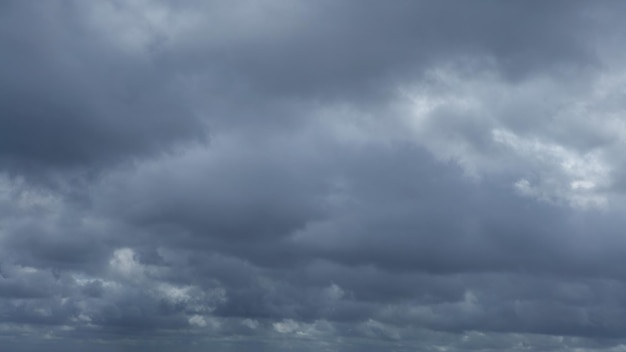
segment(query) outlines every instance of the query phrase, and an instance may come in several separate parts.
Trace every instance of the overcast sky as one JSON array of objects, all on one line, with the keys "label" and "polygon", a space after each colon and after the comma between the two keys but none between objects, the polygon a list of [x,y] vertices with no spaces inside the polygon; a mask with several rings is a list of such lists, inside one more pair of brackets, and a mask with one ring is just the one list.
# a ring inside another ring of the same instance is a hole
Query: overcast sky
[{"label": "overcast sky", "polygon": [[394,351],[626,351],[626,36],[626,3],[619,1],[198,0],[2,1],[0,7],[0,344],[3,351],[99,352]]}]

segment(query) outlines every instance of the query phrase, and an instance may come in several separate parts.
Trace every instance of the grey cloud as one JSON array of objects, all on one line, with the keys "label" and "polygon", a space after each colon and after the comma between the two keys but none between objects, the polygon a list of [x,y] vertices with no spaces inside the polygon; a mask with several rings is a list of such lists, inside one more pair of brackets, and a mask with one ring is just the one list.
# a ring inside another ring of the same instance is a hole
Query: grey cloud
[{"label": "grey cloud", "polygon": [[[474,283],[473,275],[482,272],[496,272],[515,276],[539,275],[556,279],[561,275],[579,280],[587,278],[621,279],[621,240],[594,215],[579,214],[580,219],[571,219],[569,211],[547,204],[539,205],[514,195],[491,194],[487,179],[478,184],[458,176],[458,168],[438,164],[421,151],[392,149],[382,152],[371,148],[349,156],[329,175],[341,175],[344,181],[343,189],[335,197],[344,199],[344,203],[326,205],[326,216],[321,219],[312,219],[301,228],[268,238],[253,228],[243,228],[237,236],[229,237],[208,227],[189,226],[186,238],[168,231],[156,235],[159,243],[191,250],[189,259],[204,277],[212,277],[225,285],[227,300],[214,311],[219,316],[251,317],[258,319],[330,319],[340,321],[359,321],[382,314],[381,302],[420,305],[432,318],[386,316],[390,324],[397,320],[448,331],[483,329],[491,331],[573,334],[619,336],[617,321],[602,328],[587,327],[597,318],[588,321],[582,316],[606,315],[592,306],[620,291],[619,285],[608,291],[592,291],[601,287],[597,282],[588,288],[588,297],[571,297],[545,292],[537,297],[525,297],[540,285],[522,283],[523,293],[508,292],[503,298],[503,289],[513,286],[512,282],[501,282],[491,289],[500,293],[493,298],[489,293],[474,312],[466,312],[464,306],[472,286],[483,295],[481,286],[499,281],[493,277],[480,284]],[[213,252],[226,253],[240,257],[244,261],[225,262],[208,260],[206,255]],[[331,304],[323,299],[325,290],[337,284],[343,299]],[[174,182],[195,189],[206,189],[202,182],[216,183],[220,178],[210,178],[194,184]],[[315,264],[322,258],[341,265],[329,271]],[[589,228],[594,228],[596,237],[603,240],[593,244],[588,236]],[[430,274],[453,274],[454,280],[440,280]],[[203,208],[206,221],[214,221],[209,207]],[[161,197],[153,192],[148,192],[157,197],[150,209],[158,208]],[[544,299],[552,302],[553,314],[544,307]],[[256,187],[266,187],[261,178],[256,178]],[[570,318],[547,320],[547,316],[565,316]],[[398,271],[406,274],[405,278],[391,276]],[[198,206],[192,198],[188,198],[190,208]],[[186,218],[178,218],[178,225],[185,226]],[[275,192],[274,202],[280,200],[280,193]],[[150,184],[149,177],[142,177],[144,184]],[[371,264],[374,271],[362,270]],[[191,270],[189,278],[199,276]],[[603,253],[602,260],[593,253]],[[613,302],[615,309],[623,303]],[[167,192],[180,193],[169,187]],[[170,218],[158,212],[163,220]],[[229,182],[238,178],[225,177]],[[457,219],[455,224],[445,219]],[[490,302],[497,306],[488,309]],[[158,168],[155,175],[163,175]],[[179,212],[185,204],[178,204]]]},{"label": "grey cloud", "polygon": [[[187,43],[181,48],[175,45],[175,53],[187,67],[203,67],[207,61],[232,73],[261,94],[312,96],[356,96],[372,90],[380,94],[380,86],[393,89],[394,81],[402,80],[409,75],[419,75],[420,70],[439,61],[466,57],[471,59],[474,55],[492,57],[509,76],[523,76],[537,69],[547,69],[560,64],[586,65],[594,62],[593,52],[587,41],[593,40],[593,31],[603,26],[591,16],[586,16],[586,4],[554,2],[548,4],[484,2],[460,5],[447,2],[420,2],[402,1],[384,5],[374,1],[338,3],[323,0],[315,5],[301,2],[282,8],[271,2],[252,5],[250,12],[259,17],[251,21],[240,12],[231,8],[223,11],[226,19],[240,24],[243,28],[229,32],[226,44],[209,33],[223,30],[219,25],[227,25],[218,19],[204,28],[209,34],[204,39]],[[209,12],[224,9],[223,3],[218,1],[199,9]],[[275,17],[284,18],[284,21],[271,21]]]},{"label": "grey cloud", "polygon": [[89,15],[81,11],[82,6],[71,2],[54,2],[43,4],[16,2],[10,2],[4,6],[0,44],[4,48],[0,108],[4,112],[0,123],[0,154],[5,171],[13,172],[20,168],[55,167],[70,168],[78,166],[99,167],[101,162],[117,161],[132,156],[158,152],[169,148],[169,144],[189,138],[203,139],[203,124],[188,106],[183,92],[185,88],[177,86],[176,77],[154,65],[150,52],[134,55],[123,50],[96,33],[92,25],[83,19]]},{"label": "grey cloud", "polygon": [[620,352],[624,345],[624,250],[622,204],[623,127],[621,93],[625,81],[618,2],[428,2],[322,1],[268,1],[233,4],[229,1],[191,2],[2,2],[0,45],[6,53],[0,60],[0,343],[16,350],[171,351],[225,350],[428,351],[564,350]]}]

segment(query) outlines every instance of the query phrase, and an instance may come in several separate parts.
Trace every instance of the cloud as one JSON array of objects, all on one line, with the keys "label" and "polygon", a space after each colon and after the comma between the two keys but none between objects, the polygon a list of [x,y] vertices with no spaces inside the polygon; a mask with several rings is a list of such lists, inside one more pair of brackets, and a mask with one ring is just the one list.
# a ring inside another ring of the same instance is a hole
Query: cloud
[{"label": "cloud", "polygon": [[22,4],[10,1],[4,7],[0,43],[7,54],[3,60],[3,80],[0,107],[6,113],[0,123],[0,149],[5,171],[12,172],[23,169],[93,167],[101,168],[103,163],[159,152],[168,148],[171,143],[203,138],[203,122],[187,104],[183,86],[177,83],[174,75],[150,63],[154,56],[148,51],[128,52],[110,42],[98,32],[98,22],[90,21],[86,9],[77,3]]},{"label": "cloud", "polygon": [[622,5],[616,2],[473,3],[406,1],[248,1],[234,6],[231,2],[113,1],[93,3],[54,0],[44,4],[10,1],[0,4],[0,46],[6,54],[0,60],[0,315],[0,342],[21,351],[45,348],[52,351],[288,350],[361,351],[456,351],[535,350],[620,351],[624,349],[623,199],[624,85]]}]

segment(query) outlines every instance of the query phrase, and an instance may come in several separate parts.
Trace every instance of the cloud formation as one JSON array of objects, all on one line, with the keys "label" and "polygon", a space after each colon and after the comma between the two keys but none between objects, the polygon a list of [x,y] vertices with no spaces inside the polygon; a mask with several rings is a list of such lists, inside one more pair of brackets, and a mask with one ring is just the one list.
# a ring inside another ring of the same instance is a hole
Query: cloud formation
[{"label": "cloud formation", "polygon": [[6,1],[0,4],[0,202],[0,343],[21,351],[45,349],[52,351],[252,351],[501,351],[623,351],[626,345],[624,198],[625,87],[623,4],[617,2],[537,1],[459,3],[451,1],[241,1],[106,1],[96,2],[64,1]]}]

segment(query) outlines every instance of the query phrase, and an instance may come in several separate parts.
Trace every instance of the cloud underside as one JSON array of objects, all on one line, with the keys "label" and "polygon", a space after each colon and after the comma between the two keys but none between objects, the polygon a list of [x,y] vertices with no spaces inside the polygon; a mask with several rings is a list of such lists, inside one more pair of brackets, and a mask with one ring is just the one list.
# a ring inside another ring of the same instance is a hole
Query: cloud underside
[{"label": "cloud underside", "polygon": [[0,341],[23,351],[43,349],[54,351],[205,351],[290,351],[501,351],[624,351],[626,347],[626,244],[623,207],[626,69],[622,46],[625,29],[618,15],[624,6],[617,2],[552,2],[298,1],[186,1],[95,2],[65,1],[32,2],[6,1],[0,4],[0,248]]}]

